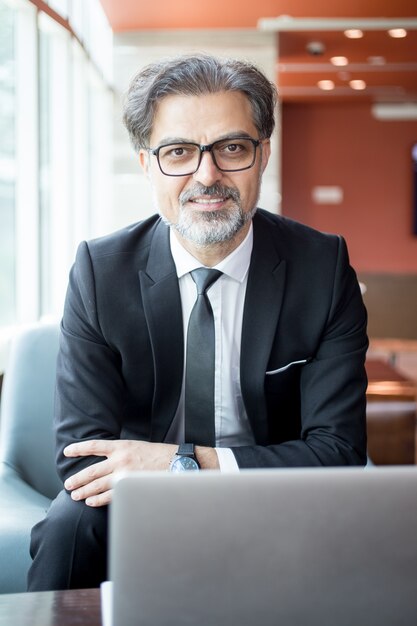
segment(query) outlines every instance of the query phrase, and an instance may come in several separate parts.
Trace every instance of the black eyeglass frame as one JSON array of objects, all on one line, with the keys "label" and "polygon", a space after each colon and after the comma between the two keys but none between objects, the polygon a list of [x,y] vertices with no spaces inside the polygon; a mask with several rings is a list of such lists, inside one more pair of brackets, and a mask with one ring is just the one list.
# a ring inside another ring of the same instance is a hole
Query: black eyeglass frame
[{"label": "black eyeglass frame", "polygon": [[[251,168],[254,166],[256,159],[256,148],[262,144],[262,141],[246,136],[235,136],[217,140],[210,144],[202,145],[194,142],[180,141],[170,142],[157,147],[158,148],[147,148],[148,152],[157,158],[158,165],[160,170],[164,175],[176,177],[189,176],[194,174],[199,170],[204,152],[209,152],[217,169],[222,172],[237,172],[246,170]],[[199,159],[196,168],[190,172],[179,174],[167,174],[162,168],[159,157],[159,151],[164,148],[174,145],[180,145],[183,144],[199,147]],[[232,143],[241,140],[246,140],[251,142],[254,148],[253,157],[251,164],[242,168],[232,169],[226,169],[222,168],[217,164],[213,149],[216,144],[228,142]]]}]

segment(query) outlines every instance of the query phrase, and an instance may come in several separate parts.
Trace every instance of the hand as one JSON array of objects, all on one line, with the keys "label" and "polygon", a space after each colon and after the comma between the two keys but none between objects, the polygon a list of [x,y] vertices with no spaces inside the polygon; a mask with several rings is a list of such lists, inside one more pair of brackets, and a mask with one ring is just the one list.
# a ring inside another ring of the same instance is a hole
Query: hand
[{"label": "hand", "polygon": [[167,470],[172,459],[178,449],[178,445],[131,440],[90,440],[71,444],[64,449],[64,456],[71,457],[98,456],[107,458],[80,471],[66,480],[64,484],[65,488],[71,492],[71,497],[75,500],[84,500],[88,506],[97,507],[109,504],[112,497],[112,485],[115,472],[124,471],[147,470],[145,471]]}]

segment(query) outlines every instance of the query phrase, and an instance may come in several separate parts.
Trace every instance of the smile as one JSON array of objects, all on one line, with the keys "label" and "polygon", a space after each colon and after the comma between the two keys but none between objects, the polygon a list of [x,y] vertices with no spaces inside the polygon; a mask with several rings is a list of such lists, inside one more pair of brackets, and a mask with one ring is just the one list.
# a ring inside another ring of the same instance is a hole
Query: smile
[{"label": "smile", "polygon": [[207,198],[201,197],[203,198],[195,198],[191,200],[192,202],[200,204],[217,204],[225,201],[225,198],[222,197],[218,198],[211,198],[205,197]]}]

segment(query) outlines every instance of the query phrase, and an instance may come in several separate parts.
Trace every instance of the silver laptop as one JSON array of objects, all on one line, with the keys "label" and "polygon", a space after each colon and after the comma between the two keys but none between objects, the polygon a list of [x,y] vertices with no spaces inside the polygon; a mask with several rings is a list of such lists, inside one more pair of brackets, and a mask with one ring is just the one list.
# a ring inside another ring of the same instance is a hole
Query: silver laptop
[{"label": "silver laptop", "polygon": [[417,467],[380,468],[365,470],[356,468],[253,470],[227,475],[211,472],[184,475],[161,473],[125,475],[116,483],[111,513],[110,556],[110,577],[113,582],[113,626],[415,626],[417,622]]}]

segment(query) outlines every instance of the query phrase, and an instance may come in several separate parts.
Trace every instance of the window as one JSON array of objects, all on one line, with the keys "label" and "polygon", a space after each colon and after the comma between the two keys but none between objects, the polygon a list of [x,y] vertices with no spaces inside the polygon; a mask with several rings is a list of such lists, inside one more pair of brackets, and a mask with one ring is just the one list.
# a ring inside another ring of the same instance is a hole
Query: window
[{"label": "window", "polygon": [[15,289],[16,268],[15,263],[16,252],[15,241],[16,228],[15,219],[16,169],[16,145],[15,112],[16,89],[15,78],[15,41],[16,15],[14,9],[2,0],[0,0],[0,152],[0,304],[0,325],[10,324],[14,321],[16,312]]},{"label": "window", "polygon": [[[44,315],[61,316],[69,269],[73,261],[77,243],[82,239],[101,234],[106,230],[105,218],[110,205],[110,183],[112,116],[111,64],[109,60],[112,48],[111,32],[98,1],[62,0],[48,1],[51,11],[43,4],[26,0],[0,0],[0,323],[0,327],[33,321]],[[55,11],[68,22],[66,26],[54,19]],[[101,46],[100,68],[97,54],[92,52]],[[74,32],[70,29],[74,18]]]},{"label": "window", "polygon": [[40,148],[39,159],[40,213],[39,217],[40,231],[40,306],[42,314],[57,313],[62,302],[66,285],[66,276],[72,250],[71,179],[71,139],[74,131],[71,118],[71,38],[69,32],[46,15],[42,13],[39,17],[39,100],[40,104],[39,133]]}]

